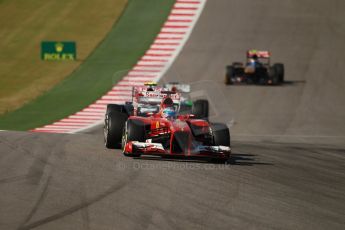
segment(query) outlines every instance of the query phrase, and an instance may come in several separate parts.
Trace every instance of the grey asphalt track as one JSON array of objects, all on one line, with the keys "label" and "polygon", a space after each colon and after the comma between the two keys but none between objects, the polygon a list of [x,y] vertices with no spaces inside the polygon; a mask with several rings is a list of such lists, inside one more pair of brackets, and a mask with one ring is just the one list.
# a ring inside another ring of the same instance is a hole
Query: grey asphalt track
[{"label": "grey asphalt track", "polygon": [[[120,152],[104,149],[101,128],[82,134],[71,135],[16,132],[0,132],[0,229],[197,229],[345,229],[345,100],[343,67],[345,63],[345,0],[288,0],[284,1],[268,0],[209,0],[204,12],[184,50],[163,81],[168,81],[172,79],[191,83],[194,89],[193,97],[205,97],[212,101],[211,112],[213,121],[224,121],[231,127],[235,165],[228,165],[149,158],[133,159],[124,157]],[[273,61],[282,62],[286,65],[286,85],[275,87],[249,86],[227,86],[223,84],[225,65],[244,59],[245,50],[249,48],[268,49],[273,52]]]}]

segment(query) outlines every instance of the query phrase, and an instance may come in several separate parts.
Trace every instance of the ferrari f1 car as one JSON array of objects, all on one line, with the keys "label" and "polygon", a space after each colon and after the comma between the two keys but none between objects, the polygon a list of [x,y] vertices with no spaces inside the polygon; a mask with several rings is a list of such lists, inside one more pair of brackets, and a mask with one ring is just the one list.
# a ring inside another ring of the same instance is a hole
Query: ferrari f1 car
[{"label": "ferrari f1 car", "polygon": [[227,85],[240,83],[251,84],[276,85],[284,83],[284,65],[280,63],[277,63],[271,66],[270,61],[270,52],[266,51],[248,50],[247,55],[246,65],[240,62],[234,62],[233,64],[226,67],[225,82]]},{"label": "ferrari f1 car", "polygon": [[[106,112],[104,130],[105,146],[108,148],[117,148],[121,147],[125,156],[138,157],[142,155],[172,156],[199,158],[216,159],[217,161],[228,162],[230,158],[230,133],[228,128],[225,124],[217,123],[209,123],[207,120],[197,119],[191,114],[179,115],[180,96],[177,92],[167,91],[154,92],[136,88],[134,90],[140,95],[136,95],[135,103],[122,105],[112,104],[108,104]],[[160,101],[158,109],[154,111],[153,106],[157,105],[152,102],[158,99]],[[144,117],[142,113],[143,108],[149,109]],[[146,107],[138,107],[138,102],[148,105]]]}]

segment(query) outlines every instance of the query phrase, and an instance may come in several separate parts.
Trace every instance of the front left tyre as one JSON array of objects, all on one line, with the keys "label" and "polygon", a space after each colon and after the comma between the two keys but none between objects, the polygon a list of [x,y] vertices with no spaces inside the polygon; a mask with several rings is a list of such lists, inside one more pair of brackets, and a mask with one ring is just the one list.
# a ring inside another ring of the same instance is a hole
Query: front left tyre
[{"label": "front left tyre", "polygon": [[[230,147],[230,133],[229,129],[226,124],[220,123],[212,123],[210,126],[210,127],[212,131],[213,141],[213,145],[220,146],[226,146]],[[229,158],[219,159],[213,159],[212,161],[215,163],[227,164],[231,164],[235,162],[234,161],[230,156]]]},{"label": "front left tyre", "polygon": [[271,84],[274,85],[278,85],[280,82],[279,75],[277,73],[276,68],[272,67],[270,67],[269,70],[269,77],[271,80]]},{"label": "front left tyre", "polygon": [[220,146],[229,146],[230,148],[230,133],[229,129],[226,124],[220,123],[212,123],[210,127],[211,127],[213,138],[213,145]]},{"label": "front left tyre", "polygon": [[280,83],[284,83],[285,79],[284,78],[285,75],[284,64],[280,63],[277,63],[273,65],[273,68],[275,68],[276,73],[278,76],[279,81]]}]

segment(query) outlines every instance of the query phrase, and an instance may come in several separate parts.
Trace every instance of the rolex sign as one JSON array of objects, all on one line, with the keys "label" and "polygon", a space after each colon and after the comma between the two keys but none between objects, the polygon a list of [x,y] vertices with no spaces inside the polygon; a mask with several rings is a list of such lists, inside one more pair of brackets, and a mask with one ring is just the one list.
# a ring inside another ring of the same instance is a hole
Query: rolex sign
[{"label": "rolex sign", "polygon": [[50,61],[71,60],[76,60],[76,42],[70,41],[43,41],[41,44],[41,59],[44,60]]}]

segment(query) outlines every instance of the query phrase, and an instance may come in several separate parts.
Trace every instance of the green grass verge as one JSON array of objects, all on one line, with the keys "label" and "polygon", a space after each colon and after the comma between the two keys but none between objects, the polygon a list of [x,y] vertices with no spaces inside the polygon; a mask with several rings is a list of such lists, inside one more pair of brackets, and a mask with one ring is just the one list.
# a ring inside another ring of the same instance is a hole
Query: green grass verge
[{"label": "green grass verge", "polygon": [[[51,89],[78,68],[81,63],[85,60],[104,38],[108,34],[115,22],[119,19],[123,12],[129,0],[103,0],[101,5],[98,0],[51,0],[47,1],[37,0],[6,0],[0,3],[0,105],[0,115],[12,111],[21,107]],[[76,41],[78,45],[78,61],[53,62],[41,61],[40,56],[40,47],[41,41],[52,40],[63,41],[69,40]]]},{"label": "green grass verge", "polygon": [[[166,19],[175,0],[130,0],[122,16],[103,41],[96,49],[83,63],[77,70],[51,90],[17,110],[8,113],[0,117],[0,129],[13,130],[27,130],[54,122],[78,111],[95,101],[106,92],[123,76],[124,70],[130,69],[149,47],[155,37]],[[123,74],[115,74],[119,72]]]}]

